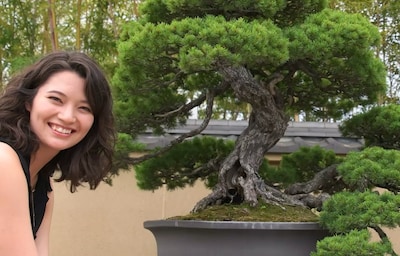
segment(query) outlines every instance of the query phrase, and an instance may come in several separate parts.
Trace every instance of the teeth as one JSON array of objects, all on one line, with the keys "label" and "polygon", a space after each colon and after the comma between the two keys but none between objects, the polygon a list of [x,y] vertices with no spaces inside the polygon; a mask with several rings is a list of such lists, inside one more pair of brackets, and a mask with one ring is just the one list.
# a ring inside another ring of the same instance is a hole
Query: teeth
[{"label": "teeth", "polygon": [[69,134],[73,131],[70,129],[66,129],[55,125],[51,125],[51,128],[56,131],[64,134]]}]

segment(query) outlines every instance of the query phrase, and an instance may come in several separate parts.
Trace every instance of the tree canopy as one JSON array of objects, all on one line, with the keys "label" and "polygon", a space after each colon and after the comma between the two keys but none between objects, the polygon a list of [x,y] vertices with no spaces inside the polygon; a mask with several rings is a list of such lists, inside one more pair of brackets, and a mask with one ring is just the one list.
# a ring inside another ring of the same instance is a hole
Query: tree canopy
[{"label": "tree canopy", "polygon": [[[118,65],[113,81],[119,130],[134,137],[146,129],[151,129],[158,134],[185,121],[198,106],[205,106],[204,122],[194,131],[172,142],[172,146],[200,133],[207,125],[215,108],[213,104],[224,97],[248,104],[250,110],[249,125],[237,140],[233,149],[224,160],[218,162],[219,180],[213,193],[198,204],[198,209],[214,203],[216,198],[229,197],[228,192],[233,190],[242,194],[244,201],[256,204],[259,197],[267,201],[268,187],[263,186],[257,173],[263,161],[265,153],[283,136],[291,113],[307,112],[323,118],[337,118],[356,107],[374,103],[385,90],[385,68],[373,50],[380,45],[380,35],[378,29],[360,14],[351,14],[327,8],[326,1],[313,0],[295,1],[229,1],[193,1],[187,0],[175,1],[147,0],[140,6],[141,18],[126,24],[118,42]],[[128,159],[128,163],[136,163],[144,159]],[[160,150],[147,158],[162,154],[166,150]],[[191,163],[182,163],[182,170]],[[157,172],[156,168],[151,168],[148,173]]]},{"label": "tree canopy", "polygon": [[[150,1],[145,2],[142,8],[142,19],[129,23],[121,35],[119,46],[120,63],[115,81],[121,129],[130,133],[142,131],[147,126],[157,128],[161,124],[173,124],[182,118],[187,118],[193,108],[205,102],[205,90],[216,90],[214,98],[232,96],[235,92],[225,87],[218,67],[222,62],[232,66],[237,65],[243,66],[251,73],[253,77],[267,86],[278,75],[282,76],[279,83],[275,83],[287,111],[313,111],[317,116],[332,117],[340,117],[355,106],[375,102],[378,94],[385,91],[385,68],[371,50],[380,44],[380,36],[378,30],[366,19],[360,15],[350,15],[346,13],[323,8],[323,1],[300,1],[302,6],[291,6],[295,1],[233,1],[229,6],[225,2],[193,1]],[[186,102],[187,96],[195,91],[200,95],[188,103]],[[155,115],[159,118],[147,119],[149,115]],[[296,9],[297,16],[293,16],[293,9]],[[246,100],[234,95],[239,100]],[[138,124],[133,120],[140,120]]]}]

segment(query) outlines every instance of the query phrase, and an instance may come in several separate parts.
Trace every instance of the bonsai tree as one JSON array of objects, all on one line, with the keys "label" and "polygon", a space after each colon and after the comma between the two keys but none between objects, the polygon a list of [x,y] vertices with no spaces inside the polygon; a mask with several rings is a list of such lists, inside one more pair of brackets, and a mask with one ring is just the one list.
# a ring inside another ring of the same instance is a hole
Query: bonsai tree
[{"label": "bonsai tree", "polygon": [[[362,151],[349,153],[345,158],[342,163],[337,166],[338,176],[346,185],[344,190],[335,194],[324,203],[320,218],[322,224],[337,235],[325,238],[317,244],[317,251],[311,256],[350,255],[383,255],[399,255],[393,250],[390,240],[382,227],[393,228],[400,226],[400,198],[399,194],[400,188],[400,152],[398,146],[399,122],[400,106],[396,105],[374,107],[366,112],[356,115],[342,123],[340,127],[342,133],[348,136],[357,136],[364,139],[365,147]],[[370,242],[371,234],[370,230],[375,231],[381,241]]]},{"label": "bonsai tree", "polygon": [[[385,68],[372,51],[381,40],[377,28],[362,16],[328,9],[324,0],[291,1],[277,0],[262,0],[258,1],[240,0],[227,1],[147,0],[140,5],[141,18],[126,25],[118,43],[119,63],[113,80],[119,131],[134,137],[147,128],[159,135],[165,130],[185,123],[195,108],[205,108],[203,123],[196,129],[178,138],[165,148],[161,148],[141,158],[125,157],[123,162],[129,166],[157,156],[162,157],[171,148],[198,134],[206,128],[214,110],[213,105],[224,99],[248,104],[250,110],[247,127],[236,141],[229,153],[225,155],[217,144],[210,145],[209,151],[216,151],[207,157],[194,148],[176,151],[175,161],[164,159],[167,163],[173,163],[173,169],[151,168],[142,175],[152,190],[165,183],[171,189],[217,172],[217,182],[211,194],[198,202],[192,211],[197,211],[211,205],[236,199],[254,206],[261,200],[275,204],[320,205],[321,201],[309,199],[312,193],[303,193],[305,189],[292,189],[290,195],[296,191],[309,196],[289,196],[265,182],[258,173],[263,163],[266,152],[275,145],[284,134],[291,114],[305,112],[321,119],[341,117],[356,106],[368,105],[376,101],[378,95],[385,92]],[[194,143],[186,145],[198,146]]]},{"label": "bonsai tree", "polygon": [[[382,227],[394,228],[400,226],[400,197],[398,194],[400,190],[400,163],[398,160],[400,157],[400,151],[391,149],[386,149],[379,147],[369,147],[360,152],[352,152],[346,156],[345,160],[338,167],[339,174],[347,185],[347,190],[335,194],[324,203],[320,218],[322,224],[334,233],[339,235],[327,238],[318,243],[316,254],[312,254],[313,256],[322,255],[378,255],[397,255],[393,250],[389,239]],[[380,242],[371,243],[369,240],[371,235],[368,228],[375,231],[380,238]]]}]

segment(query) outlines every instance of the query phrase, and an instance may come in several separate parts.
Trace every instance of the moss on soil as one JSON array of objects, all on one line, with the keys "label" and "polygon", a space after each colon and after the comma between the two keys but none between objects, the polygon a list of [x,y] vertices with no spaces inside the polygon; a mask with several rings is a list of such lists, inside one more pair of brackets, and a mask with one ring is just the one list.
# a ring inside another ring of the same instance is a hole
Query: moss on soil
[{"label": "moss on soil", "polygon": [[265,204],[260,204],[256,207],[252,207],[246,204],[236,205],[232,204],[226,205],[211,206],[197,213],[193,213],[183,216],[170,217],[169,219],[180,220],[197,220],[220,221],[251,221],[274,222],[318,222],[319,216],[309,209],[301,207],[289,206],[284,206],[284,208],[275,205]]}]

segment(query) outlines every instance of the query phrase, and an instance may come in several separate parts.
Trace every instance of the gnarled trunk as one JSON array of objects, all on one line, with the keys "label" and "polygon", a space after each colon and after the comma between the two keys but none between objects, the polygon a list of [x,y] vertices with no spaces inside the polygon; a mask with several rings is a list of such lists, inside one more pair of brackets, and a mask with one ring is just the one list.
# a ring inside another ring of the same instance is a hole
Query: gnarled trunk
[{"label": "gnarled trunk", "polygon": [[218,70],[223,77],[231,86],[239,99],[250,104],[252,108],[248,126],[237,139],[234,150],[229,154],[222,164],[219,173],[219,179],[217,184],[212,193],[198,202],[193,211],[197,211],[213,204],[217,204],[227,200],[233,200],[233,198],[238,198],[242,201],[248,202],[252,205],[256,205],[259,198],[271,203],[278,203],[301,204],[300,202],[271,187],[267,186],[257,173],[265,157],[265,153],[277,143],[283,136],[288,125],[288,118],[284,112],[283,99],[281,99],[275,85],[284,78],[277,74],[266,84],[256,80],[253,76],[246,68],[239,66],[235,67],[224,65],[219,65]]}]

